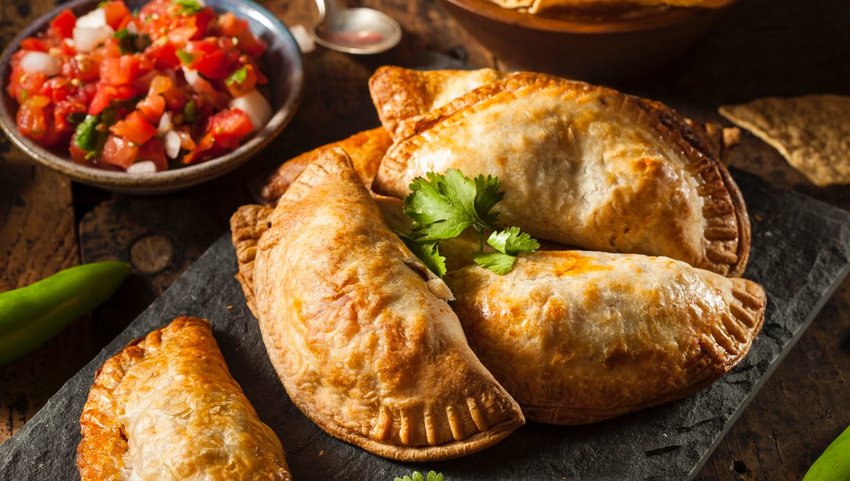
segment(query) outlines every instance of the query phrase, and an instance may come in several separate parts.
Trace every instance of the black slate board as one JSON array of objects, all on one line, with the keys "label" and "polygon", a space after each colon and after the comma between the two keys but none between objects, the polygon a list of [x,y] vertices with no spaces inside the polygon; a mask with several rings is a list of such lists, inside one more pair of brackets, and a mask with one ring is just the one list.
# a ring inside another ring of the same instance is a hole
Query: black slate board
[{"label": "black slate board", "polygon": [[414,469],[443,471],[448,481],[475,480],[692,480],[720,440],[850,270],[850,213],[794,193],[779,191],[751,175],[735,173],[753,218],[753,248],[746,276],[763,284],[768,294],[768,310],[764,329],[746,359],[727,376],[694,397],[602,423],[581,427],[526,425],[496,447],[466,458],[433,464],[402,464],[382,459],[325,435],[291,404],[266,357],[256,322],[247,309],[240,289],[233,277],[237,267],[228,234],[222,237],[159,299],[146,310],[125,331],[67,383],[23,429],[0,447],[0,480],[78,480],[74,456],[79,439],[78,419],[96,368],[131,340],[161,326],[180,314],[210,318],[230,369],[258,410],[260,417],[276,431],[283,443],[296,481],[343,479],[389,481]]}]

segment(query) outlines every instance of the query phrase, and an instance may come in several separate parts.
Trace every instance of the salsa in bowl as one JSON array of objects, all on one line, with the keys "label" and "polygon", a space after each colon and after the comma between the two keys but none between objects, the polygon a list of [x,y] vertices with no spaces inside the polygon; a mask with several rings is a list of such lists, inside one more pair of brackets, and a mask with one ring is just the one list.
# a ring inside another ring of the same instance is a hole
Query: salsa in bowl
[{"label": "salsa in bowl", "polygon": [[233,0],[158,0],[126,4],[117,0],[102,2],[79,0],[45,15],[15,39],[2,55],[3,78],[0,120],[9,137],[33,158],[80,181],[117,190],[147,192],[174,190],[207,180],[241,164],[279,133],[294,113],[302,83],[301,59],[296,44],[285,27],[270,13],[251,1]]}]

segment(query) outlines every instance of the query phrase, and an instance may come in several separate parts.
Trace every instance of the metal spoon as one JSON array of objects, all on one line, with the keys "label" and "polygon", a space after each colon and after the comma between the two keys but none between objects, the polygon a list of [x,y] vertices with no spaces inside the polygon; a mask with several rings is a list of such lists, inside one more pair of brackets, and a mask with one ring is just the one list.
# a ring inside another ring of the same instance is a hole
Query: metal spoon
[{"label": "metal spoon", "polygon": [[393,18],[379,11],[368,8],[347,8],[337,5],[335,0],[316,0],[320,17],[312,32],[315,41],[321,45],[334,50],[354,54],[374,54],[386,51],[398,44],[401,38],[401,27]]}]

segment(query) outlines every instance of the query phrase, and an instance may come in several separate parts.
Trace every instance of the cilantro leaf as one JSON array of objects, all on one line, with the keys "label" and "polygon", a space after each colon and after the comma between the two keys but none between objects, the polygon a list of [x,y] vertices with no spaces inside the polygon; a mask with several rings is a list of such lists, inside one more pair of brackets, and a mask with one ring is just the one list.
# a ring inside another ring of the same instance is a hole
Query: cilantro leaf
[{"label": "cilantro leaf", "polygon": [[480,218],[489,225],[494,225],[498,217],[498,212],[491,212],[495,205],[503,199],[505,193],[499,191],[500,187],[500,180],[496,177],[479,175],[473,180],[476,188],[476,196],[474,201],[475,211],[479,213]]},{"label": "cilantro leaf", "polygon": [[507,255],[514,256],[522,252],[528,253],[533,252],[540,247],[539,242],[526,233],[520,231],[519,227],[511,227],[501,231],[494,231],[487,240],[487,244],[499,252]]},{"label": "cilantro leaf", "polygon": [[[494,214],[489,212],[501,196],[498,192],[498,180],[495,184],[496,191],[492,190],[493,185],[484,179],[478,182],[466,177],[457,169],[449,169],[445,174],[427,173],[425,178],[416,178],[410,185],[411,194],[405,199],[404,211],[413,221],[412,237],[421,240],[442,240],[459,236],[467,227],[474,226],[479,232],[492,228],[488,220],[494,218]],[[483,206],[485,210],[479,212],[477,205]],[[480,183],[482,191],[477,188]]]},{"label": "cilantro leaf", "polygon": [[185,16],[192,15],[200,11],[204,8],[198,1],[194,0],[173,0],[173,3],[179,7],[178,12],[181,15]]},{"label": "cilantro leaf", "polygon": [[499,275],[504,275],[511,271],[516,260],[515,256],[510,255],[499,252],[492,252],[494,253],[476,254],[473,259],[476,264],[493,272]]},{"label": "cilantro leaf", "polygon": [[433,471],[429,471],[426,476],[419,472],[414,472],[409,475],[402,477],[396,477],[394,481],[444,481],[443,475],[439,473]]},{"label": "cilantro leaf", "polygon": [[228,85],[240,84],[246,81],[247,75],[247,67],[244,66],[232,72],[227,78],[225,83]]},{"label": "cilantro leaf", "polygon": [[[404,201],[404,213],[412,219],[412,229],[410,233],[402,236],[409,248],[435,273],[441,277],[446,273],[446,260],[439,252],[439,242],[459,236],[469,227],[474,228],[479,238],[479,252],[473,257],[475,263],[496,273],[502,275],[510,271],[515,263],[517,253],[532,252],[540,248],[539,243],[517,227],[513,227],[500,231],[494,226],[499,214],[493,209],[505,196],[500,190],[500,182],[497,177],[480,175],[471,180],[456,169],[449,169],[443,174],[429,172],[413,180],[409,187],[411,192]],[[486,243],[497,252],[484,253],[484,237],[486,231],[492,231]]]},{"label": "cilantro leaf", "polygon": [[81,149],[87,151],[93,151],[96,149],[97,139],[97,134],[96,127],[99,122],[99,116],[93,115],[87,115],[83,121],[76,126],[76,136],[75,141],[77,146]]},{"label": "cilantro leaf", "polygon": [[415,255],[437,276],[442,277],[446,274],[447,270],[445,262],[446,258],[440,254],[438,243],[434,241],[430,242],[421,242],[402,236],[404,242],[414,255]]},{"label": "cilantro leaf", "polygon": [[194,61],[195,57],[194,55],[182,49],[178,49],[176,52],[177,56],[183,64],[188,65]]}]

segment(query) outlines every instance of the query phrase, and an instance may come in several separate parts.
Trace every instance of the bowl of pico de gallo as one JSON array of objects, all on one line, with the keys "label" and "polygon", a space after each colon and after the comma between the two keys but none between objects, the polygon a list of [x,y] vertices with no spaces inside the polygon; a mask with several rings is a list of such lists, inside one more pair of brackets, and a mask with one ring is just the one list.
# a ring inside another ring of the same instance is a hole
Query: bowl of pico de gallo
[{"label": "bowl of pico de gallo", "polygon": [[11,140],[34,160],[77,181],[115,191],[131,193],[160,193],[178,190],[218,177],[246,162],[282,132],[294,114],[300,98],[303,81],[302,59],[296,42],[281,21],[259,4],[246,0],[73,0],[42,16],[10,42],[0,58],[0,125]]}]

